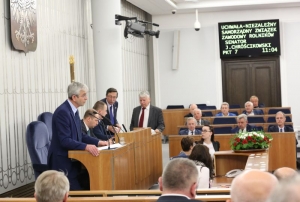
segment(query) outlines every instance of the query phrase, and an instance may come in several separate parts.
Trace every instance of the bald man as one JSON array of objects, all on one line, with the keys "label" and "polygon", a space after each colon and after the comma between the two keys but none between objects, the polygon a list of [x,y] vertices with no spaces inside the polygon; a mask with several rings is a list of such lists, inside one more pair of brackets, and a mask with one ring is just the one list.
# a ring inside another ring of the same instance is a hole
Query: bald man
[{"label": "bald man", "polygon": [[230,193],[231,193],[231,200],[227,200],[227,202],[265,202],[269,196],[272,191],[274,190],[278,183],[278,181],[275,176],[267,172],[265,172],[258,170],[248,170],[239,175],[233,180]]},{"label": "bald man", "polygon": [[190,104],[189,108],[190,112],[190,113],[185,115],[184,117],[186,118],[191,117],[193,117],[193,114],[194,110],[198,108],[199,107],[195,104]]},{"label": "bald man", "polygon": [[280,182],[277,186],[272,192],[267,202],[299,202],[300,200],[300,191],[299,193],[300,187],[300,177],[298,173],[295,177],[280,181]]},{"label": "bald man", "polygon": [[293,177],[297,175],[297,173],[294,169],[287,167],[283,167],[281,168],[277,168],[279,169],[275,170],[274,174],[279,181],[285,179]]}]

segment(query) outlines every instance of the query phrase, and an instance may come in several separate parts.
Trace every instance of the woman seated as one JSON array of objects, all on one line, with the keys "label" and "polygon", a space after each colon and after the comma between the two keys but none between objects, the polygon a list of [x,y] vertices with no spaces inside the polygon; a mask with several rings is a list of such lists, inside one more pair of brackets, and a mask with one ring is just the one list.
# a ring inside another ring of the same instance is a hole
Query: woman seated
[{"label": "woman seated", "polygon": [[213,127],[208,125],[204,125],[202,128],[202,137],[199,143],[204,145],[208,147],[209,148],[209,152],[212,158],[214,157],[214,155],[215,151],[219,151],[220,147],[220,143],[218,141],[214,141],[214,132]]},{"label": "woman seated", "polygon": [[223,102],[221,105],[221,113],[220,111],[217,115],[216,113],[216,116],[236,116],[236,114],[229,112],[229,104],[227,102]]},{"label": "woman seated", "polygon": [[181,139],[181,145],[182,151],[178,154],[180,155],[171,158],[171,159],[176,158],[188,158],[193,148],[194,144],[194,139],[191,137],[185,137]]},{"label": "woman seated", "polygon": [[193,160],[195,163],[198,169],[199,174],[198,187],[196,188],[209,188],[210,186],[210,180],[212,180],[213,176],[213,170],[212,159],[209,153],[209,151],[207,147],[201,144],[196,144],[198,145],[195,145],[189,157],[189,159]]}]

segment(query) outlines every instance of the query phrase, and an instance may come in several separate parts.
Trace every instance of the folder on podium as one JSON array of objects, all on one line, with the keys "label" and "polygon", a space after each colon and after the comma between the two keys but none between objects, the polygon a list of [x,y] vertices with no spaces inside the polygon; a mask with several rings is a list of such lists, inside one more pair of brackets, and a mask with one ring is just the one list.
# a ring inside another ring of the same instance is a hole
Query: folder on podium
[{"label": "folder on podium", "polygon": [[80,161],[86,168],[89,174],[90,180],[90,190],[119,190],[142,189],[149,189],[158,179],[158,178],[162,173],[162,152],[161,133],[152,135],[150,128],[146,128],[128,132],[126,133],[119,133],[119,137],[124,137],[126,144],[112,150],[101,150],[99,156],[95,157],[86,151],[77,150],[69,151],[69,157]]}]

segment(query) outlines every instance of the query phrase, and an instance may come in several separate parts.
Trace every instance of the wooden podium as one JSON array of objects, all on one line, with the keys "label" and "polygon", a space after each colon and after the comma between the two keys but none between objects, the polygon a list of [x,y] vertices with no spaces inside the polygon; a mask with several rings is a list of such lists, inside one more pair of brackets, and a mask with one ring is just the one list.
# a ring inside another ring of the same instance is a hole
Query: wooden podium
[{"label": "wooden podium", "polygon": [[126,143],[123,147],[112,150],[101,150],[99,156],[95,157],[86,151],[77,150],[69,151],[69,157],[79,161],[87,168],[90,178],[90,190],[119,190],[142,189],[149,189],[158,179],[158,178],[162,173],[162,146],[160,134],[151,135],[151,130],[148,128],[129,132],[127,133],[119,133],[118,135],[125,138]]}]

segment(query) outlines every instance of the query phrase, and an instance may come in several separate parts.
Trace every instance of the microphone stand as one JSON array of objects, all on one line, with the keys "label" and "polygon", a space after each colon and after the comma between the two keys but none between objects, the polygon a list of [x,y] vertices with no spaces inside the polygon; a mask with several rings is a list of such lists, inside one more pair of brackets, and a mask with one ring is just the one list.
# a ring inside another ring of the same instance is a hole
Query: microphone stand
[{"label": "microphone stand", "polygon": [[110,120],[111,119],[106,118],[108,117],[103,116],[100,114],[99,114],[101,117],[109,122],[113,129],[115,134],[117,135],[119,141],[120,143],[120,139],[117,132],[116,131]]}]

